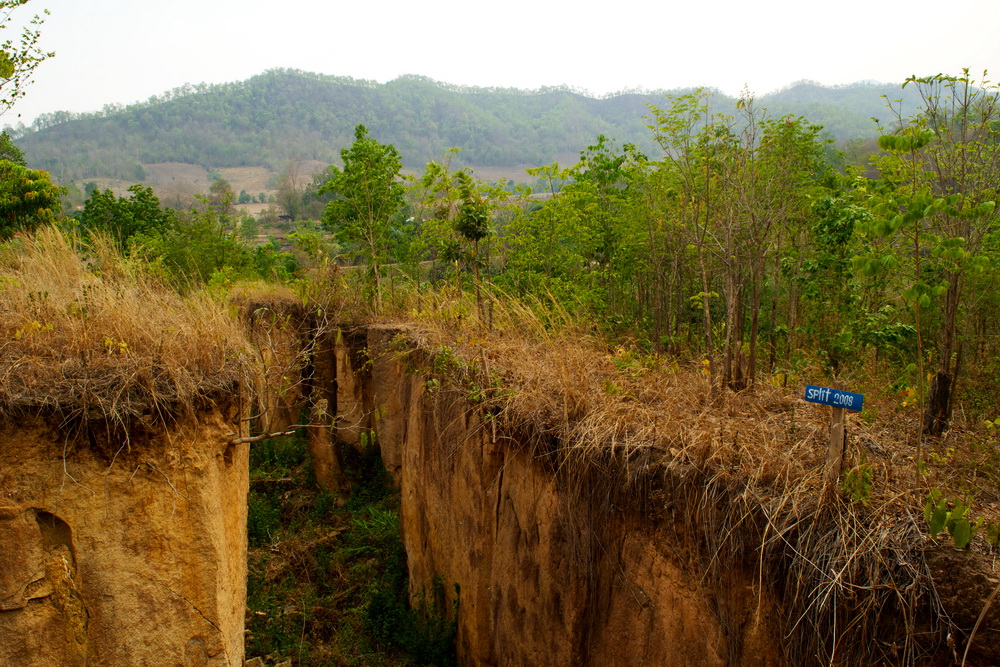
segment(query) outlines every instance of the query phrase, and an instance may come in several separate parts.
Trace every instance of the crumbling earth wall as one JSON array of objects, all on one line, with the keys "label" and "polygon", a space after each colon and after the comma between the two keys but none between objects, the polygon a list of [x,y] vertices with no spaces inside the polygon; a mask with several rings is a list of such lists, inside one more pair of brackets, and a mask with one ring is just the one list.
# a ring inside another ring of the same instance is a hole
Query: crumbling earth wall
[{"label": "crumbling earth wall", "polygon": [[233,444],[232,416],[216,409],[139,441],[123,441],[106,452],[71,443],[57,427],[38,417],[0,427],[0,665],[51,666],[181,665],[187,667],[242,665],[246,582],[246,517],[248,478],[248,444]]},{"label": "crumbling earth wall", "polygon": [[[808,657],[790,631],[803,621],[802,601],[788,595],[787,562],[754,558],[752,544],[747,558],[727,558],[710,549],[732,537],[699,533],[702,524],[690,521],[690,496],[674,497],[676,476],[688,474],[675,466],[671,478],[633,480],[620,461],[590,459],[581,466],[555,432],[538,433],[525,424],[516,432],[503,428],[471,390],[440,367],[456,361],[447,354],[441,359],[419,342],[420,332],[401,325],[371,325],[330,332],[316,363],[318,382],[333,409],[336,440],[359,448],[377,441],[385,468],[401,491],[401,526],[414,603],[431,601],[445,614],[457,605],[457,652],[463,665],[526,665],[530,664],[785,665]],[[967,664],[995,664],[1000,653],[1000,604],[993,604],[1000,587],[992,554],[960,549],[928,539],[925,547],[904,553],[924,568],[918,590],[905,590],[898,611],[870,608],[882,644],[861,646],[900,664],[947,665],[959,663],[972,637]],[[853,655],[849,617],[836,640],[835,654]],[[835,657],[834,664],[855,663],[855,659]],[[701,507],[708,516],[726,507]],[[911,627],[898,622],[910,613]]]},{"label": "crumbling earth wall", "polygon": [[585,488],[569,488],[565,477],[515,439],[496,431],[464,396],[430,380],[427,361],[407,355],[397,328],[373,326],[362,340],[357,331],[341,337],[339,360],[360,357],[350,346],[362,342],[367,366],[361,374],[341,362],[337,382],[351,390],[339,392],[338,413],[346,441],[355,441],[361,414],[368,417],[360,426],[375,429],[385,465],[401,488],[401,529],[406,550],[412,596],[431,595],[435,578],[439,577],[449,598],[437,601],[440,610],[451,609],[458,584],[457,647],[460,665],[608,665],[612,664],[701,665],[784,665],[775,601],[768,591],[759,589],[757,572],[729,572],[724,588],[687,567],[686,548],[668,517],[656,522],[605,502],[597,483],[592,496]]}]

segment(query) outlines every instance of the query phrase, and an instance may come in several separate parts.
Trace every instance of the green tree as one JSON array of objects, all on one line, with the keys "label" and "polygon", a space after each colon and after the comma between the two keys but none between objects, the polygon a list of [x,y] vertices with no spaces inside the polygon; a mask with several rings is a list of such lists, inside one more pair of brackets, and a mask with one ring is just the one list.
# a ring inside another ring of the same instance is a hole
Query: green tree
[{"label": "green tree", "polygon": [[85,203],[79,218],[81,226],[87,231],[101,230],[111,235],[121,249],[128,250],[132,244],[132,238],[138,234],[148,234],[155,231],[163,231],[171,224],[173,217],[169,209],[164,209],[150,187],[145,187],[137,184],[129,187],[130,197],[116,197],[111,190],[95,191]]},{"label": "green tree", "polygon": [[868,339],[868,332],[859,328],[859,299],[852,269],[853,242],[856,228],[870,222],[872,213],[852,198],[852,193],[837,192],[816,199],[812,206],[812,221],[808,228],[803,230],[804,242],[789,242],[780,260],[783,271],[792,281],[805,306],[802,311],[800,332],[814,340],[818,351],[828,368],[836,375],[842,364],[859,352],[858,343]]},{"label": "green tree", "polygon": [[332,198],[329,193],[320,195],[319,191],[322,187],[333,175],[333,166],[329,166],[321,172],[314,173],[302,191],[302,207],[301,216],[309,220],[322,220],[326,205]]},{"label": "green tree", "polygon": [[400,182],[401,158],[393,145],[384,145],[369,137],[367,128],[359,123],[355,130],[355,140],[351,147],[341,150],[341,157],[344,165],[342,169],[332,168],[332,177],[319,189],[318,194],[331,193],[335,198],[327,204],[323,220],[324,225],[333,232],[341,243],[349,245],[368,262],[374,290],[374,307],[380,311],[382,299],[381,265],[389,253],[390,229],[392,219],[402,206],[404,189]]},{"label": "green tree", "polygon": [[[918,384],[921,399],[926,397],[923,430],[937,436],[947,427],[951,415],[953,390],[962,370],[965,345],[985,296],[979,276],[992,267],[987,247],[991,236],[996,234],[1000,213],[994,205],[1000,195],[1000,105],[997,85],[973,80],[966,69],[961,76],[910,77],[905,84],[916,87],[924,106],[913,118],[904,118],[898,101],[893,108],[898,129],[880,136],[879,146],[887,153],[876,161],[885,184],[878,209],[880,216],[864,229],[876,250],[857,260],[861,270],[870,275],[888,269],[904,281],[899,286],[904,302],[911,308],[916,329]],[[938,365],[927,394],[923,391],[925,361],[933,355]],[[925,340],[933,345],[925,350]]]},{"label": "green tree", "polygon": [[463,258],[461,235],[455,225],[463,199],[463,185],[470,198],[474,179],[467,170],[452,170],[452,161],[460,149],[452,148],[447,151],[442,160],[427,162],[423,175],[412,185],[411,192],[416,215],[420,221],[419,241],[422,253],[431,260],[430,277],[433,282],[441,273],[438,262],[454,266],[456,273],[456,284],[460,286],[461,280],[460,262]]},{"label": "green tree", "polygon": [[218,177],[211,183],[208,200],[208,204],[218,215],[223,224],[231,226],[236,201],[237,197],[230,183],[224,178]]},{"label": "green tree", "polygon": [[[646,184],[643,180],[646,158],[631,143],[620,147],[603,135],[599,135],[596,142],[580,152],[580,162],[567,169],[560,169],[558,163],[528,170],[528,174],[536,176],[548,192],[535,196],[529,210],[503,227],[505,244],[509,249],[506,265],[511,274],[506,278],[518,289],[550,294],[588,310],[603,324],[613,329],[624,325],[638,332],[647,326],[644,307],[649,305],[652,290],[648,283],[636,290],[635,272],[639,266],[647,264],[652,246],[644,244],[635,203],[637,191]],[[491,200],[509,196],[498,188]]]},{"label": "green tree", "polygon": [[228,229],[225,223],[214,209],[208,208],[201,211],[195,210],[175,214],[173,222],[168,228],[152,228],[136,235],[134,241],[142,256],[153,265],[159,267],[179,285],[207,283],[217,275],[228,278],[254,274],[254,257],[239,240],[236,234]]},{"label": "green tree", "polygon": [[338,254],[339,249],[336,243],[331,241],[315,221],[298,223],[296,231],[288,236],[293,242],[296,250],[308,258],[312,266],[326,266]]},{"label": "green tree", "polygon": [[[667,96],[669,106],[665,109],[649,104],[652,115],[650,128],[664,153],[664,158],[658,165],[657,176],[666,196],[657,197],[657,201],[665,201],[672,210],[670,217],[686,236],[686,240],[695,254],[699,271],[701,291],[689,297],[701,307],[703,352],[709,357],[709,371],[714,378],[717,369],[713,358],[714,346],[713,316],[709,299],[713,293],[710,282],[711,273],[710,224],[715,203],[717,175],[713,170],[715,144],[725,133],[724,129],[716,129],[718,118],[711,115],[706,93],[700,89],[691,94],[679,96]],[[648,226],[650,247],[654,249],[657,238],[664,235],[660,222],[664,216],[656,216],[656,224]],[[654,255],[656,269],[666,265],[668,259]]]},{"label": "green tree", "polygon": [[480,270],[482,259],[480,252],[480,242],[487,238],[492,233],[491,224],[491,208],[487,199],[474,190],[472,177],[462,180],[461,192],[462,200],[455,222],[455,229],[467,244],[472,246],[465,254],[467,263],[473,266],[478,313],[481,323],[484,317]]},{"label": "green tree", "polygon": [[541,167],[528,169],[527,174],[538,177],[547,186],[548,192],[543,193],[523,214],[517,217],[506,226],[504,239],[507,251],[505,280],[520,293],[550,294],[560,300],[582,300],[591,304],[595,299],[590,298],[586,259],[593,245],[586,222],[587,206],[576,197],[571,189],[568,194],[561,186],[571,177],[570,169],[561,169],[557,162]]},{"label": "green tree", "polygon": [[240,218],[239,231],[240,236],[246,241],[250,241],[255,239],[259,233],[260,229],[260,223],[255,217],[249,214],[245,214]]},{"label": "green tree", "polygon": [[53,184],[48,173],[44,171],[31,169],[7,160],[0,160],[0,239],[5,239],[22,230],[30,231],[42,224],[54,221],[61,208],[60,196],[64,193],[64,189]]},{"label": "green tree", "polygon": [[285,169],[279,176],[277,186],[276,202],[286,215],[290,216],[293,221],[299,219],[303,208],[305,178],[302,173],[300,164],[295,161],[289,161]]},{"label": "green tree", "polygon": [[[650,228],[650,247],[658,235],[669,239],[671,226],[683,231],[700,271],[701,291],[689,298],[702,309],[704,347],[710,360],[709,371],[725,385],[737,389],[754,382],[757,370],[762,304],[765,293],[771,294],[771,346],[773,358],[777,306],[778,272],[767,268],[776,266],[783,241],[793,237],[807,219],[822,165],[820,128],[794,116],[770,119],[747,96],[736,103],[737,115],[711,114],[703,92],[668,99],[671,105],[665,109],[654,107],[652,129],[666,156],[659,166],[660,186],[667,205],[657,224],[657,234]],[[722,278],[721,290],[725,306],[725,333],[721,362],[717,367],[713,358],[716,332],[710,302],[718,276]],[[671,267],[682,265],[685,259],[675,241]],[[657,267],[666,265],[663,259],[656,259]],[[683,284],[680,275],[674,285]]]},{"label": "green tree", "polygon": [[23,153],[14,143],[7,130],[3,130],[0,134],[0,160],[6,160],[22,166],[27,166]]},{"label": "green tree", "polygon": [[[581,151],[580,162],[568,172],[574,176],[575,182],[565,188],[564,195],[576,200],[586,213],[583,217],[591,243],[585,254],[585,260],[602,296],[597,304],[605,316],[617,319],[632,319],[643,308],[638,299],[631,299],[630,279],[635,266],[635,254],[629,250],[636,247],[638,230],[632,205],[646,158],[632,143],[617,148],[614,141],[600,134],[596,143]],[[625,310],[631,306],[635,311],[627,315]]]},{"label": "green tree", "polygon": [[[822,169],[820,127],[808,123],[802,118],[769,119],[753,110],[753,99],[746,99],[737,104],[743,115],[743,127],[736,142],[726,150],[722,161],[721,180],[726,192],[722,198],[725,253],[720,255],[727,270],[727,334],[722,373],[726,382],[735,387],[753,383],[756,378],[758,358],[759,313],[766,280],[766,261],[776,250],[782,231],[799,224],[807,217],[815,191],[817,176]],[[749,296],[749,341],[744,341],[744,310]]]}]

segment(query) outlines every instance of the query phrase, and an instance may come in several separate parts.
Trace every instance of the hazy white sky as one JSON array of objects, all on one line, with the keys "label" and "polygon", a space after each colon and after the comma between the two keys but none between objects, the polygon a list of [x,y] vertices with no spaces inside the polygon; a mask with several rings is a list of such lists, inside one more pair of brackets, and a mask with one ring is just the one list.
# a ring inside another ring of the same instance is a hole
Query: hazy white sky
[{"label": "hazy white sky", "polygon": [[661,89],[692,85],[713,86],[734,94],[744,86],[761,95],[803,78],[836,85],[868,79],[901,83],[908,74],[959,73],[962,67],[1000,73],[1000,0],[940,0],[739,1],[618,0],[610,2],[523,0],[324,1],[284,0],[32,0],[14,15],[25,18],[46,8],[52,12],[42,29],[42,47],[58,54],[40,67],[26,98],[0,119],[0,124],[30,123],[37,114],[59,110],[96,111],[106,104],[138,102],[186,83],[241,81],[270,68],[283,67],[385,82],[403,74],[417,74],[454,84],[532,88],[565,84],[599,94],[630,88]]}]

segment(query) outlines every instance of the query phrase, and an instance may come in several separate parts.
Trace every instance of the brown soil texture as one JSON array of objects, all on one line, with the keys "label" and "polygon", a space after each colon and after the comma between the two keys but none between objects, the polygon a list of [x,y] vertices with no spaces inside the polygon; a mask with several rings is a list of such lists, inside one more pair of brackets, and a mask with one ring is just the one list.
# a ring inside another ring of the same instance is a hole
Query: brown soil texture
[{"label": "brown soil texture", "polygon": [[118,455],[110,461],[87,448],[68,447],[58,430],[38,420],[0,430],[0,608],[0,664],[21,667],[155,665],[237,666],[242,664],[247,555],[246,549],[247,445],[230,445],[231,418],[219,412],[204,412],[199,419],[142,443],[123,441]]}]

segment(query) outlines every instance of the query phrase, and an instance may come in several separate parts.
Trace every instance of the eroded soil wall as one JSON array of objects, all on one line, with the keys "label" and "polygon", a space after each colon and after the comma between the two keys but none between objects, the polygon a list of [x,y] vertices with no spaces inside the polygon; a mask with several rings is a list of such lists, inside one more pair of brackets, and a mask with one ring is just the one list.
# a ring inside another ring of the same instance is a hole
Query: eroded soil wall
[{"label": "eroded soil wall", "polygon": [[[463,665],[580,665],[641,664],[673,665],[782,664],[782,638],[773,620],[778,615],[770,594],[758,589],[756,572],[729,571],[723,583],[687,569],[686,539],[667,517],[651,520],[608,502],[598,483],[573,486],[573,478],[554,469],[551,458],[537,456],[518,438],[496,431],[465,395],[429,380],[426,363],[388,326],[368,329],[365,356],[370,366],[364,374],[343,375],[351,369],[341,364],[337,381],[352,391],[339,393],[338,410],[344,430],[356,434],[361,414],[377,432],[384,462],[402,489],[401,523],[413,595],[429,594],[438,576],[450,597],[458,584],[458,655]],[[358,335],[344,338],[338,360],[359,355],[348,348]],[[454,600],[438,601],[447,609]]]},{"label": "eroded soil wall", "polygon": [[56,429],[38,420],[0,428],[0,627],[0,665],[74,666],[173,665],[188,667],[242,665],[246,582],[246,509],[248,481],[247,444],[231,445],[233,425],[219,412],[202,413],[197,422],[139,443],[123,443],[118,455],[97,455],[86,447],[69,447]]}]

